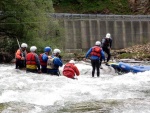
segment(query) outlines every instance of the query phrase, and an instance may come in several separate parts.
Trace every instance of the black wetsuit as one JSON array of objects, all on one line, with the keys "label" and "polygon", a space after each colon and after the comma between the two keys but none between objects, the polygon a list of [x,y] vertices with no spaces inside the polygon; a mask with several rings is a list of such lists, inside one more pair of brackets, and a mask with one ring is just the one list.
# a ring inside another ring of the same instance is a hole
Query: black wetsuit
[{"label": "black wetsuit", "polygon": [[95,69],[96,67],[97,73],[97,77],[99,77],[100,73],[99,66],[100,68],[100,63],[99,65],[100,61],[101,60],[96,59],[95,60],[91,60],[92,68],[92,77],[94,77]]},{"label": "black wetsuit", "polygon": [[112,39],[110,38],[105,38],[103,39],[102,40],[102,48],[104,52],[108,55],[107,59],[107,63],[110,59],[111,57],[110,51],[112,44]]}]

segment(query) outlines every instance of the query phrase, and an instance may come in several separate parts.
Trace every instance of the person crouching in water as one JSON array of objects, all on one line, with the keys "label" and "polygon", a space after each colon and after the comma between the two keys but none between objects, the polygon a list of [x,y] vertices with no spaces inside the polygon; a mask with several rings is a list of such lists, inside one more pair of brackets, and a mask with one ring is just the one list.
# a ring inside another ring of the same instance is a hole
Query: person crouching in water
[{"label": "person crouching in water", "polygon": [[94,77],[95,71],[95,67],[97,70],[97,77],[99,77],[100,73],[100,68],[99,70],[100,66],[100,59],[102,56],[102,59],[105,59],[105,56],[103,51],[101,47],[100,46],[101,42],[100,44],[100,41],[96,41],[95,46],[91,47],[86,54],[85,59],[86,61],[86,59],[90,54],[90,58],[92,67],[92,77]]},{"label": "person crouching in water", "polygon": [[25,59],[27,52],[26,53],[27,44],[26,43],[22,43],[21,45],[21,49],[20,47],[15,54],[16,62],[16,69],[26,68],[26,63]]},{"label": "person crouching in water", "polygon": [[75,78],[75,75],[79,76],[80,74],[78,69],[75,65],[75,61],[74,60],[70,60],[69,63],[66,64],[63,69],[63,75],[69,78],[76,79],[78,78]]},{"label": "person crouching in water", "polygon": [[44,53],[40,54],[39,56],[41,68],[42,73],[47,73],[47,62],[49,55],[51,51],[51,48],[47,46],[47,47],[44,48]]},{"label": "person crouching in water", "polygon": [[31,46],[30,49],[30,53],[27,54],[26,59],[26,71],[29,72],[37,73],[41,73],[40,68],[40,63],[38,55],[36,53],[37,47],[35,46]]},{"label": "person crouching in water", "polygon": [[62,52],[58,49],[54,49],[53,54],[51,57],[50,56],[47,62],[47,74],[55,75],[59,76],[60,75],[59,68],[59,67],[63,65],[60,54]]}]

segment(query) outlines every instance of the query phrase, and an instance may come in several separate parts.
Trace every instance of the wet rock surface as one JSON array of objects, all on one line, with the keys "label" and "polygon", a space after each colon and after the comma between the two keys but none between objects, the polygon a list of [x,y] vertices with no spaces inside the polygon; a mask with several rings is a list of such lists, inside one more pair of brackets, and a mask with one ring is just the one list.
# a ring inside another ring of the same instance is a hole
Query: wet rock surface
[{"label": "wet rock surface", "polygon": [[127,58],[131,58],[137,60],[139,60],[150,61],[150,43],[146,43],[148,44],[141,45],[137,45],[123,49],[117,50],[112,50],[112,55],[114,58],[115,59]]}]

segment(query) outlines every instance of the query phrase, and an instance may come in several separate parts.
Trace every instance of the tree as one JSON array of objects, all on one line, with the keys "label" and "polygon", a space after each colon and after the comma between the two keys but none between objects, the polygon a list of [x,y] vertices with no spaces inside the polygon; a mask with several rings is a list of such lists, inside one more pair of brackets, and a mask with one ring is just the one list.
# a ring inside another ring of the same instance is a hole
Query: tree
[{"label": "tree", "polygon": [[[0,24],[1,22],[0,31],[1,38],[2,36],[2,34],[9,36],[9,40],[16,42],[16,39],[14,38],[18,38],[21,42],[25,42],[29,44],[27,45],[35,45],[42,49],[43,51],[43,46],[46,46],[51,43],[51,40],[55,39],[52,37],[57,37],[54,35],[59,29],[59,25],[57,21],[52,19],[48,14],[54,12],[52,0],[2,0],[1,2],[0,0],[0,5],[1,9],[0,14]],[[17,43],[15,43],[16,45],[17,47]]]}]

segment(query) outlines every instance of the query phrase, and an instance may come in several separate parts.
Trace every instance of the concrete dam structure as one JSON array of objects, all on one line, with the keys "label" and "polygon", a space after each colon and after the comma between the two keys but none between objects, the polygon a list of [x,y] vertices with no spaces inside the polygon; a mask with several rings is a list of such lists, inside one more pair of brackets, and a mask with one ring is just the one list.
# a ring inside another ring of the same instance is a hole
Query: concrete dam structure
[{"label": "concrete dam structure", "polygon": [[105,37],[106,33],[110,33],[113,40],[112,47],[112,49],[120,49],[124,48],[138,44],[143,44],[149,42],[150,42],[150,15],[108,15],[80,14],[54,14],[52,15],[55,19],[59,19],[62,23],[63,26],[65,30],[65,42],[64,46],[65,50],[86,50],[93,46],[97,40],[101,41],[101,39]]}]

